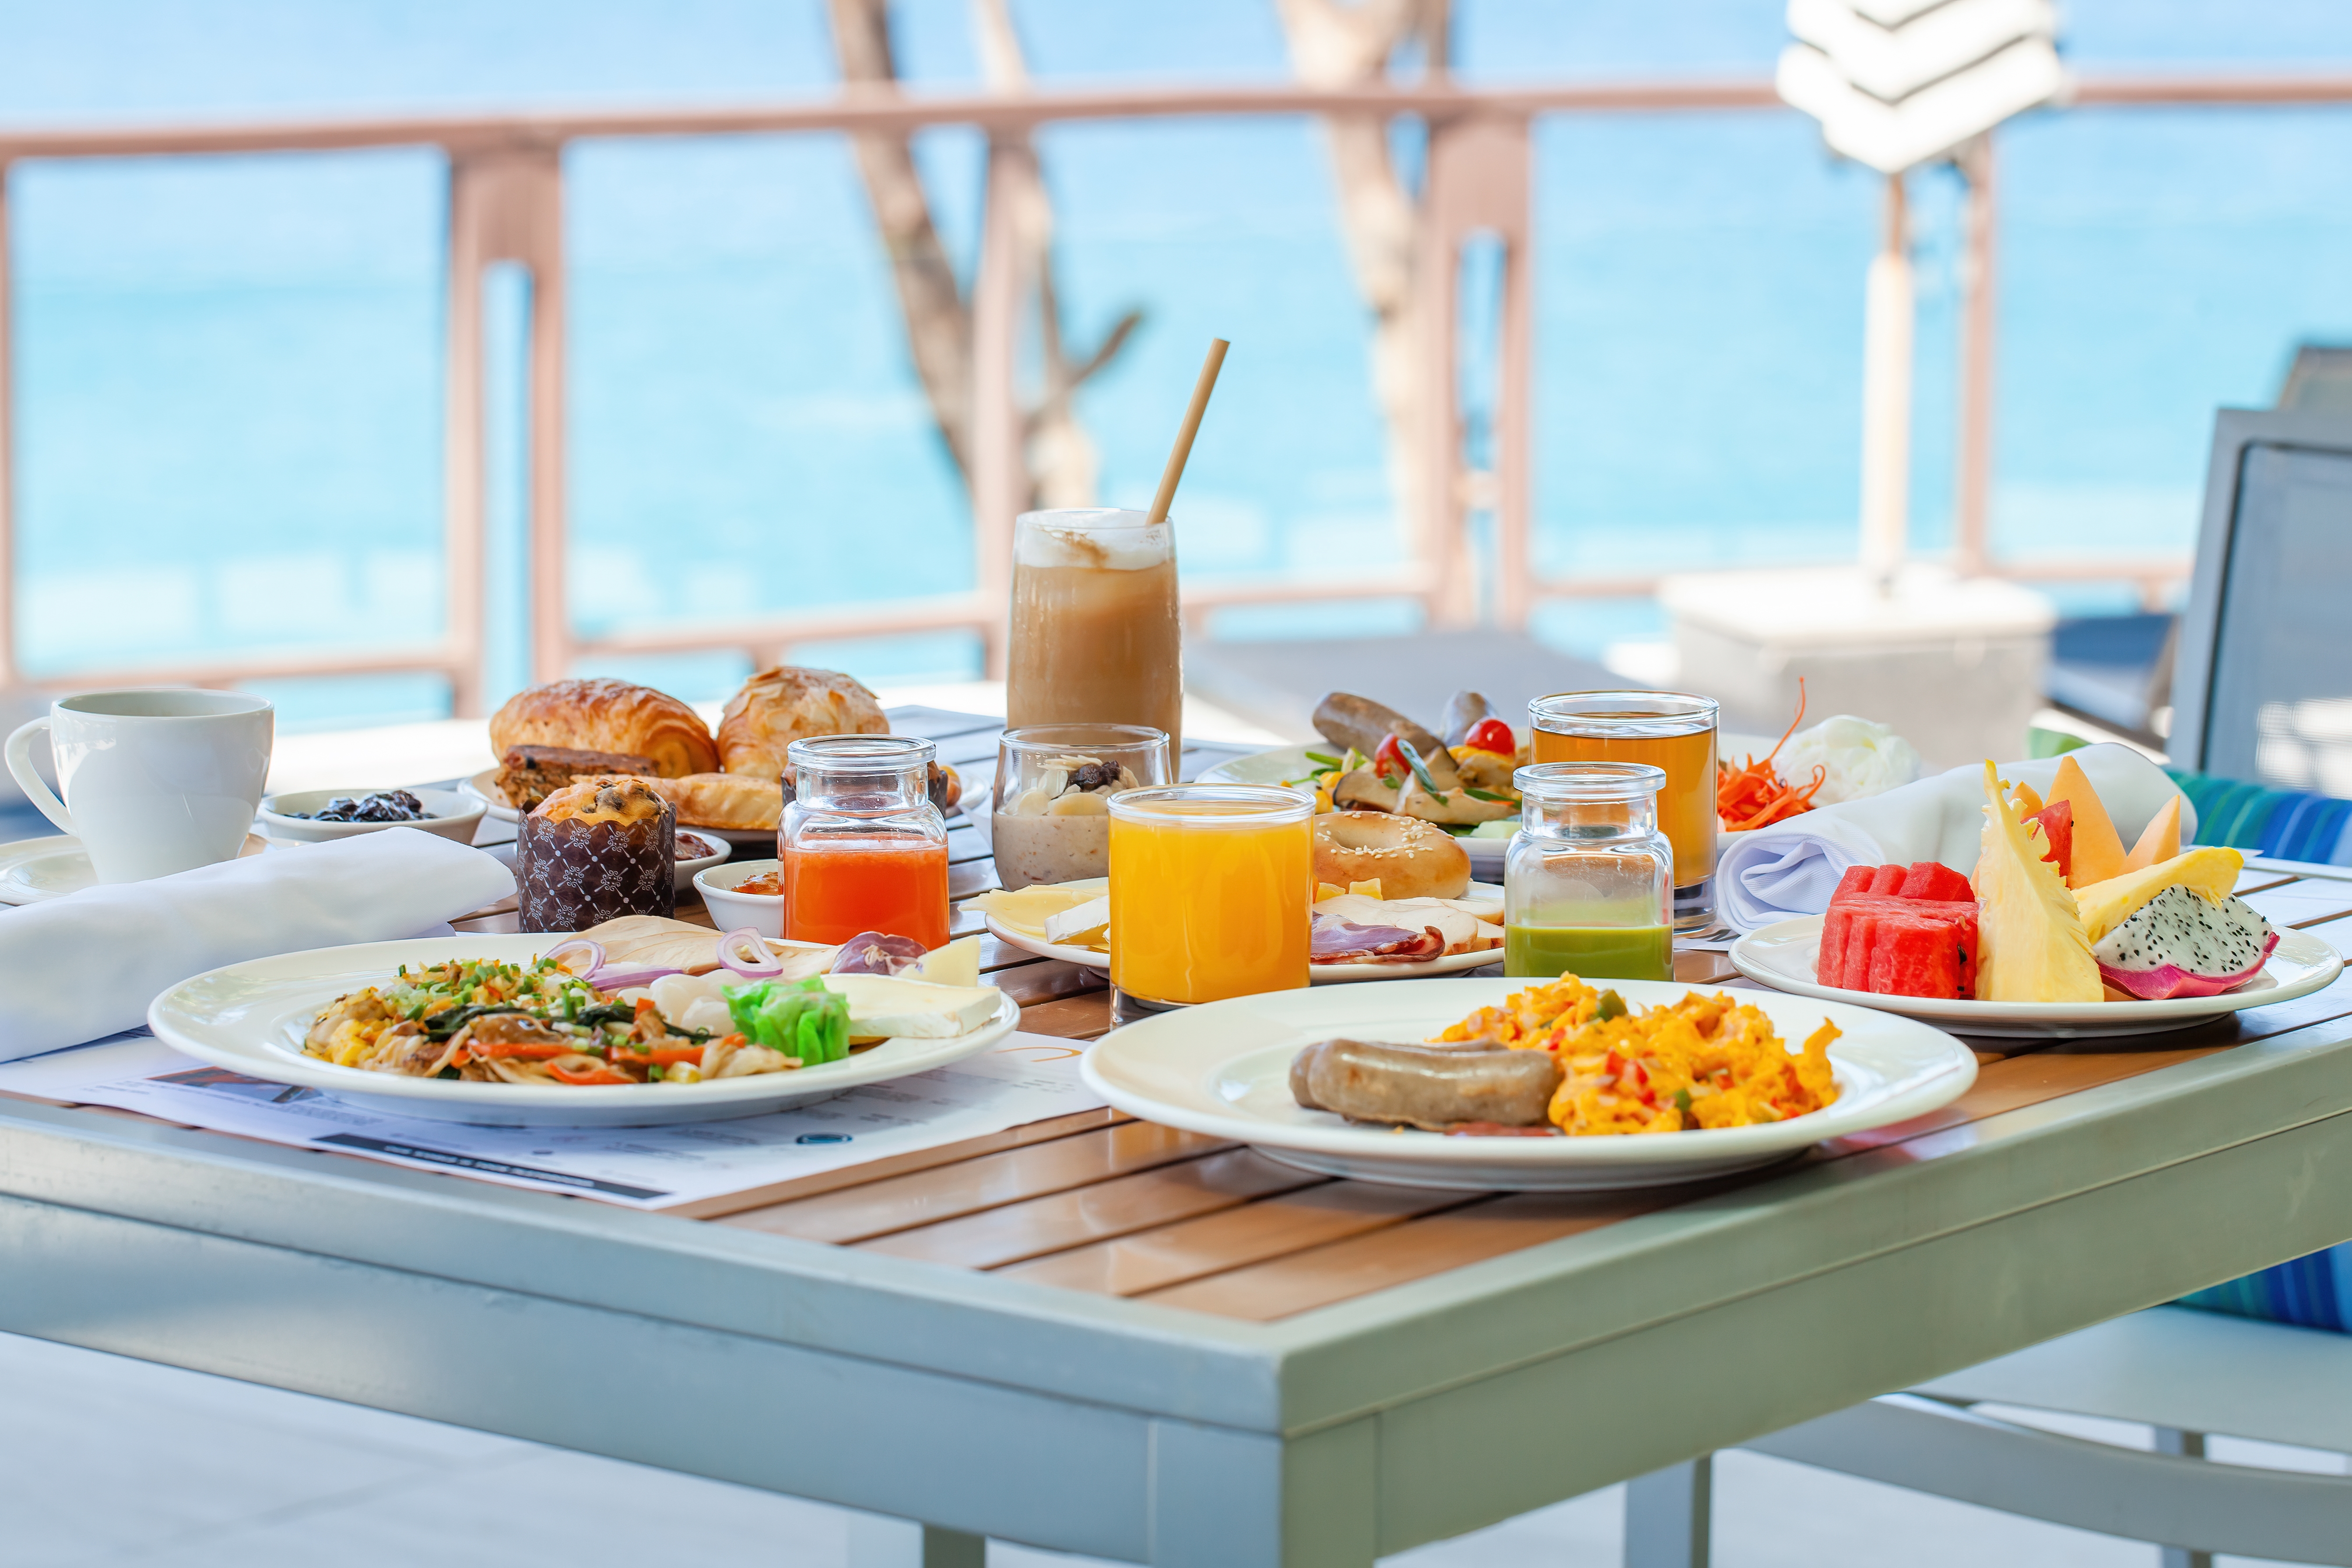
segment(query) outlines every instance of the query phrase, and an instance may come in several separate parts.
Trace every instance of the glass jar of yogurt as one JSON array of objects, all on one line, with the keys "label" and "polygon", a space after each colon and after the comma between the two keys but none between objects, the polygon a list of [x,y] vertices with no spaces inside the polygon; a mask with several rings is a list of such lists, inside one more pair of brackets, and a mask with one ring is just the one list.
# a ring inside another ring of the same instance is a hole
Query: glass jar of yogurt
[{"label": "glass jar of yogurt", "polygon": [[1011,729],[1002,734],[989,825],[997,876],[1006,889],[1107,877],[1108,868],[1108,799],[1120,793],[1174,782],[1169,734],[1154,727],[1109,723],[1064,723]]}]

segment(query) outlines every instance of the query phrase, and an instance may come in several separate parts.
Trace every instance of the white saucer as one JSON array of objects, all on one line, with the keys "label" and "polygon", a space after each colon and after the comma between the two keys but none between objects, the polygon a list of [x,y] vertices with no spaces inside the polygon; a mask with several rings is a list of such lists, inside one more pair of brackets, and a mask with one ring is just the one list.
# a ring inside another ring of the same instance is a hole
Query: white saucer
[{"label": "white saucer", "polygon": [[[58,835],[0,845],[0,905],[23,906],[68,895],[98,885],[88,857],[77,836]],[[240,856],[258,853],[271,846],[258,837],[248,835]]]}]

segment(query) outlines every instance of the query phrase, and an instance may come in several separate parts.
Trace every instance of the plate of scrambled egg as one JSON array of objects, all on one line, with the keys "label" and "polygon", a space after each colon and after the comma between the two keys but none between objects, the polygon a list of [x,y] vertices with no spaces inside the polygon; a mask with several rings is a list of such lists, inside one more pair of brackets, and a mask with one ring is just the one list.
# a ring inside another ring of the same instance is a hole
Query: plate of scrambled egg
[{"label": "plate of scrambled egg", "polygon": [[1117,1108],[1157,1122],[1249,1143],[1272,1159],[1322,1173],[1407,1185],[1470,1190],[1606,1190],[1699,1180],[1789,1159],[1819,1143],[1925,1116],[1964,1094],[1977,1075],[1975,1053],[1941,1029],[1871,1008],[1756,990],[1727,992],[1664,982],[1585,981],[1434,978],[1381,986],[1303,989],[1232,999],[1158,1015],[1116,1030],[1090,1048],[1081,1067],[1087,1085]]}]

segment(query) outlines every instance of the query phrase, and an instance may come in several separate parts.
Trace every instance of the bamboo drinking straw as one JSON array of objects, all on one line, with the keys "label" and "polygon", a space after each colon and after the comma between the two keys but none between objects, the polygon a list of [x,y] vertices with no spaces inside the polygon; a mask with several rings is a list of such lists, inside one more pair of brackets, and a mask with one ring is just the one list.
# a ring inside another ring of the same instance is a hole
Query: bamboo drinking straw
[{"label": "bamboo drinking straw", "polygon": [[1213,338],[1186,414],[1177,436],[1149,515],[1149,523],[1159,524],[1167,517],[1230,342],[1227,339]]}]

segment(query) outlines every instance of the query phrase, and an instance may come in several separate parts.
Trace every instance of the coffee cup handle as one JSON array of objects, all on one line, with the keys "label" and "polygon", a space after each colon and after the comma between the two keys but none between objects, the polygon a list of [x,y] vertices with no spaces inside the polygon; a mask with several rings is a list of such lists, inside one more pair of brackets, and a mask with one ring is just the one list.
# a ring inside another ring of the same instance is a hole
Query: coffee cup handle
[{"label": "coffee cup handle", "polygon": [[18,727],[6,740],[5,752],[8,771],[34,805],[57,826],[68,834],[77,831],[67,807],[48,787],[33,766],[30,749],[34,734],[49,731],[51,722],[48,716],[39,716]]}]

